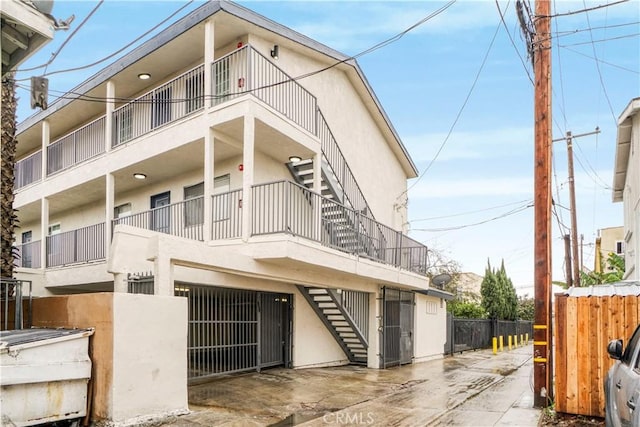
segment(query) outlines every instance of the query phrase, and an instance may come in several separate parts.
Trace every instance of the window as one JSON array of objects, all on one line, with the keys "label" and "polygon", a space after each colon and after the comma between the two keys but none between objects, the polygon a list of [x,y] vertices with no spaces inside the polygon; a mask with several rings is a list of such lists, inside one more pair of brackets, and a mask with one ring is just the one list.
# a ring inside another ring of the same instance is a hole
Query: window
[{"label": "window", "polygon": [[231,200],[230,185],[230,175],[228,174],[214,178],[214,195],[216,195],[213,199],[213,213],[214,221],[219,221],[231,218],[230,217]]},{"label": "window", "polygon": [[185,83],[186,101],[186,114],[193,112],[203,107],[203,102],[204,76],[201,72],[191,76],[187,78]]},{"label": "window", "polygon": [[184,201],[185,199],[184,209],[185,225],[188,226],[199,225],[204,223],[204,197],[203,199],[204,191],[204,181],[198,184],[184,188]]},{"label": "window", "polygon": [[129,141],[133,137],[132,112],[133,105],[129,105],[122,108],[116,112],[114,125],[115,129],[114,135],[116,139],[116,145]]},{"label": "window", "polygon": [[623,255],[624,253],[624,241],[616,241],[615,246],[615,253],[618,255]]},{"label": "window", "polygon": [[155,128],[171,121],[171,109],[172,87],[166,87],[166,88],[157,90],[153,95],[153,105],[152,128]]},{"label": "window", "polygon": [[56,235],[61,233],[61,227],[60,223],[56,223],[58,224],[53,224],[49,225],[48,230],[48,235],[51,236]]},{"label": "window", "polygon": [[31,268],[33,261],[33,246],[28,244],[32,241],[32,231],[27,231],[22,233],[22,245],[20,253],[21,261],[21,266],[27,268]]},{"label": "window", "polygon": [[637,328],[626,347],[622,356],[621,361],[623,363],[630,365],[633,358],[636,352],[636,348],[638,347],[640,339],[640,328]]},{"label": "window", "polygon": [[214,91],[214,106],[224,101],[230,90],[230,79],[229,64],[230,58],[228,57],[219,61],[214,64],[214,77],[215,75],[214,84],[215,84]]},{"label": "window", "polygon": [[115,207],[114,210],[114,218],[117,219],[130,216],[131,214],[131,203],[126,203]]}]

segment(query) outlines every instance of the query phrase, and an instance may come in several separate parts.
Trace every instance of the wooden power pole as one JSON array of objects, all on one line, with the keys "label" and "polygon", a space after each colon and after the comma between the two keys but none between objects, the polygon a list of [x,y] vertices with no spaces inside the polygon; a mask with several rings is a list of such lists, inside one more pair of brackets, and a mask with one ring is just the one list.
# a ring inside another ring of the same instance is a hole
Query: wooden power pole
[{"label": "wooden power pole", "polygon": [[577,220],[574,173],[573,152],[573,140],[571,132],[567,130],[566,135],[567,152],[568,164],[568,179],[570,199],[571,225],[572,256],[573,258],[573,286],[580,287],[580,268],[579,247],[577,227]]},{"label": "wooden power pole", "polygon": [[534,252],[534,286],[535,304],[534,341],[534,407],[547,407],[552,396],[551,331],[551,210],[552,203],[551,176],[552,119],[551,114],[551,57],[550,0],[535,0],[535,32],[532,45],[535,81],[534,96],[535,144],[534,157],[534,233],[535,237]]}]

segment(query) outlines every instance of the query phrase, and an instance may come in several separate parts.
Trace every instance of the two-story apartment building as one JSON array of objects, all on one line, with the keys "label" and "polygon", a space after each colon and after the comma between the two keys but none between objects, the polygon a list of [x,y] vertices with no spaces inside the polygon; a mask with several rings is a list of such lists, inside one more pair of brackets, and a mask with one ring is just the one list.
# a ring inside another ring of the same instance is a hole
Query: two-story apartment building
[{"label": "two-story apartment building", "polygon": [[638,270],[640,263],[640,253],[638,245],[638,241],[640,234],[640,163],[638,156],[640,149],[640,98],[634,98],[629,103],[620,116],[618,120],[613,186],[613,202],[623,202],[624,218],[624,233],[625,279],[636,280],[640,278]]},{"label": "two-story apartment building", "polygon": [[309,38],[238,5],[224,1],[210,1],[104,69],[19,125],[15,201],[20,221],[18,278],[32,281],[36,296],[86,292],[131,292],[188,298],[189,379],[274,366],[300,367],[358,363],[377,368],[441,356],[445,339],[445,300],[451,295],[429,286],[427,247],[406,235],[406,182],[418,172],[357,62]]}]

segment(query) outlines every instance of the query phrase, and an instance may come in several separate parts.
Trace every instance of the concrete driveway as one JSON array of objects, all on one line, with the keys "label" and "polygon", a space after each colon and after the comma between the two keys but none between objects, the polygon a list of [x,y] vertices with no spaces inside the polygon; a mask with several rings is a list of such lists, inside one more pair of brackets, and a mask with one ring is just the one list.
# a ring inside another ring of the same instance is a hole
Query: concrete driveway
[{"label": "concrete driveway", "polygon": [[527,346],[495,355],[488,351],[467,352],[453,357],[383,370],[375,370],[354,366],[293,370],[281,368],[221,378],[189,388],[190,414],[166,421],[164,425],[187,426],[338,426],[347,425],[392,426],[458,425],[481,426],[536,426],[541,411],[532,409],[533,395],[530,384],[532,346]]}]

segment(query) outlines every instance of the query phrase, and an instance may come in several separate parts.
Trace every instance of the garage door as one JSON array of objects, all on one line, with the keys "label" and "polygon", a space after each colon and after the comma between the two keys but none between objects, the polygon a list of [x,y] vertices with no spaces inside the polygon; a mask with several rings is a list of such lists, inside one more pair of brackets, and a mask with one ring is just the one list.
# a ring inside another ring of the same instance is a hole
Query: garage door
[{"label": "garage door", "polygon": [[243,371],[256,370],[273,366],[290,366],[291,295],[276,293],[234,289],[188,284],[180,284],[175,287],[175,295],[188,298],[189,319],[188,342],[188,375],[190,380]]}]

